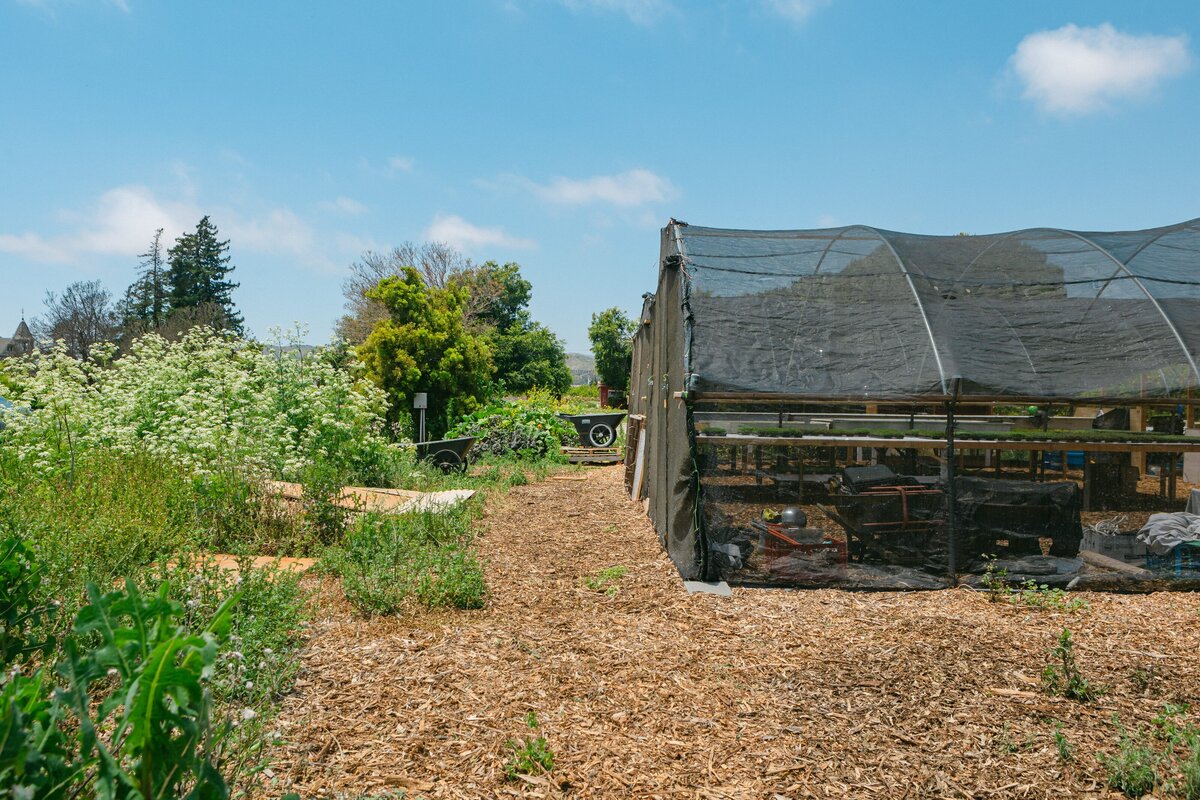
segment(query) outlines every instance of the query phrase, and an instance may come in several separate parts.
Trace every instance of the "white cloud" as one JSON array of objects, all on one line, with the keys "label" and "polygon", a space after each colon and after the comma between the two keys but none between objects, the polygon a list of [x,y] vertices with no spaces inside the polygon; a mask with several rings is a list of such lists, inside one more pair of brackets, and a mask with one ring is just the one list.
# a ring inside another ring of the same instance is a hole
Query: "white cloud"
[{"label": "white cloud", "polygon": [[135,255],[143,250],[157,228],[164,228],[164,239],[171,241],[183,231],[189,220],[199,219],[201,215],[187,203],[165,203],[158,200],[148,188],[134,185],[118,187],[105,192],[87,212],[64,212],[59,215],[65,221],[77,225],[72,232],[47,237],[33,232],[18,234],[0,234],[0,251],[20,255],[38,262],[71,263],[86,255]]},{"label": "white cloud", "polygon": [[237,248],[255,252],[291,255],[303,264],[323,270],[331,268],[332,261],[320,251],[316,237],[310,227],[288,208],[270,209],[260,214],[246,215],[229,208],[203,210],[192,201],[170,201],[159,199],[147,186],[129,185],[108,190],[86,211],[64,211],[57,216],[72,228],[64,233],[46,236],[34,232],[0,233],[0,251],[43,263],[79,263],[98,255],[131,258],[144,251],[158,227],[164,229],[163,240],[169,247],[183,231],[192,230],[204,213],[210,213],[222,234]]},{"label": "white cloud", "polygon": [[768,9],[798,25],[805,23],[811,15],[820,9],[830,4],[833,0],[763,0]]},{"label": "white cloud", "polygon": [[561,4],[575,12],[588,10],[621,13],[626,15],[634,22],[640,24],[651,24],[664,15],[675,10],[670,0],[560,0]]},{"label": "white cloud", "polygon": [[414,166],[414,158],[403,156],[390,156],[387,161],[388,168],[392,171],[399,172],[410,172]]},{"label": "white cloud", "polygon": [[365,213],[369,210],[367,206],[351,198],[343,196],[339,196],[332,201],[324,202],[320,204],[323,209],[350,216],[356,216]]},{"label": "white cloud", "polygon": [[1072,23],[1058,29],[1033,33],[1023,38],[1010,60],[1010,66],[1024,86],[1023,96],[1047,112],[1062,115],[1083,114],[1107,108],[1113,100],[1141,98],[1152,93],[1163,80],[1181,74],[1191,63],[1187,36],[1134,35],[1122,32],[1106,23],[1095,27],[1080,28]]},{"label": "white cloud", "polygon": [[558,205],[581,205],[599,203],[628,208],[668,200],[676,195],[676,190],[669,180],[645,169],[635,169],[618,174],[580,179],[557,177],[546,184],[539,184],[528,179],[516,178],[516,182],[524,186],[546,202]]},{"label": "white cloud", "polygon": [[482,248],[531,249],[537,246],[534,240],[515,237],[509,234],[500,226],[482,227],[471,224],[459,216],[438,214],[424,234],[424,238],[430,241],[441,242],[464,251],[477,251]]}]

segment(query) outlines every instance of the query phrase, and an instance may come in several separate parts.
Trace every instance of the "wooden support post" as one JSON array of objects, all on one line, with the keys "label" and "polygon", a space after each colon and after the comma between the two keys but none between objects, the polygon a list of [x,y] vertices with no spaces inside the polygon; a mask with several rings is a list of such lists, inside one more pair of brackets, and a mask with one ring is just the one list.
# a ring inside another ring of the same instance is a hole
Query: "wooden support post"
[{"label": "wooden support post", "polygon": [[1061,458],[1061,472],[1065,479],[1068,469],[1068,455],[1067,451],[1063,450],[1060,454]]},{"label": "wooden support post", "polygon": [[1173,453],[1168,454],[1169,462],[1168,485],[1168,499],[1173,502],[1176,496],[1177,476],[1176,467],[1178,458],[1178,454]]},{"label": "wooden support post", "polygon": [[[1145,428],[1145,409],[1140,406],[1130,408],[1130,430],[1137,432],[1144,432]],[[1131,462],[1139,471],[1139,476],[1145,476],[1147,473],[1147,454],[1144,452],[1136,452],[1131,454]]]},{"label": "wooden support post", "polygon": [[[954,439],[955,425],[954,419],[955,403],[949,402],[945,403],[946,418],[946,449],[947,485],[946,489],[947,511],[946,521],[947,541],[948,572],[951,579],[957,582],[958,568],[958,547],[956,527],[956,460],[957,456]],[[957,395],[958,383],[956,378],[954,395]]]},{"label": "wooden support post", "polygon": [[798,468],[798,500],[800,504],[804,504],[805,486],[804,482],[805,474],[805,463],[803,449],[800,448],[797,460]]}]

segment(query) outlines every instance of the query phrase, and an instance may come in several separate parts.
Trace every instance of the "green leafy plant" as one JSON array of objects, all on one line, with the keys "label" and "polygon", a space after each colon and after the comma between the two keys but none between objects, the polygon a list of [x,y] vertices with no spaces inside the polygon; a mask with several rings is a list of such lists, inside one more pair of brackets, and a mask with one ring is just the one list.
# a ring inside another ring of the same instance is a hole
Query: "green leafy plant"
[{"label": "green leafy plant", "polygon": [[544,393],[533,392],[529,398],[514,402],[503,402],[491,405],[465,417],[446,434],[450,438],[469,436],[477,437],[473,452],[500,456],[514,455],[523,460],[534,460],[557,454],[561,445],[578,444],[578,437],[572,425],[556,416],[554,399]]},{"label": "green leafy plant", "polygon": [[[554,767],[554,754],[543,735],[528,735],[519,740],[511,739],[507,744],[511,752],[504,768],[506,777],[510,780],[516,780],[518,775],[539,775],[551,772]],[[532,731],[537,731],[540,725],[535,713],[531,711],[525,716],[525,724]]]},{"label": "green leafy plant", "polygon": [[594,575],[588,576],[583,579],[583,584],[588,590],[603,592],[610,597],[615,596],[619,591],[619,582],[628,572],[627,567],[616,565],[607,568]]},{"label": "green leafy plant", "polygon": [[63,687],[52,692],[46,668],[29,675],[11,674],[0,695],[5,711],[0,727],[9,734],[0,750],[0,787],[17,796],[77,796],[163,798],[227,798],[228,786],[218,764],[226,728],[213,723],[211,694],[205,684],[212,672],[219,644],[227,632],[235,595],[225,600],[205,627],[195,631],[182,625],[183,607],[170,599],[166,584],[155,595],[143,596],[132,581],[126,581],[124,589],[102,594],[94,584],[87,586],[88,604],[81,609],[62,645],[62,655],[53,669]]},{"label": "green leafy plant", "polygon": [[1042,673],[1042,684],[1047,693],[1082,702],[1092,701],[1104,693],[1104,688],[1087,680],[1080,671],[1076,662],[1073,639],[1069,630],[1064,628],[1060,635],[1056,644],[1050,651],[1051,663],[1047,664]]},{"label": "green leafy plant", "polygon": [[1119,733],[1118,749],[1115,754],[1099,754],[1098,759],[1108,772],[1107,785],[1123,793],[1130,798],[1140,798],[1154,790],[1160,784],[1160,771],[1161,757],[1140,732],[1132,734],[1117,722]]},{"label": "green leafy plant", "polygon": [[1173,748],[1180,745],[1186,745],[1196,740],[1200,733],[1186,718],[1189,708],[1188,703],[1166,703],[1161,711],[1152,718],[1151,723],[1154,737],[1166,741],[1168,747]]},{"label": "green leafy plant", "polygon": [[1034,579],[1029,579],[1020,584],[1019,588],[1009,598],[1012,602],[1029,607],[1070,612],[1089,609],[1090,605],[1084,599],[1076,597],[1070,597],[1067,592],[1059,588],[1052,588],[1045,584],[1038,584]]},{"label": "green leafy plant", "polygon": [[346,597],[359,609],[369,614],[388,614],[400,612],[414,602],[427,607],[480,608],[486,604],[486,589],[482,569],[472,547],[472,508],[460,505],[450,509],[393,516],[365,515],[348,534],[344,546],[329,549],[322,561],[322,568],[340,576]]},{"label": "green leafy plant", "polygon": [[1075,758],[1074,749],[1064,732],[1061,723],[1056,723],[1053,734],[1053,738],[1058,755],[1061,762],[1066,763],[1073,762]]},{"label": "green leafy plant", "polygon": [[1180,765],[1181,776],[1175,787],[1176,791],[1186,800],[1200,800],[1200,741],[1194,739],[1190,742],[1186,755]]},{"label": "green leafy plant", "polygon": [[43,568],[36,560],[32,551],[19,537],[13,536],[0,542],[0,667],[7,668],[12,664],[36,655],[48,655],[53,649],[55,642],[47,628],[57,609],[56,604],[44,602],[41,587]]},{"label": "green leafy plant", "polygon": [[996,602],[1010,597],[1013,592],[1007,581],[1007,568],[997,566],[997,555],[984,555],[985,563],[985,569],[981,579],[981,584],[986,591],[991,602]]}]

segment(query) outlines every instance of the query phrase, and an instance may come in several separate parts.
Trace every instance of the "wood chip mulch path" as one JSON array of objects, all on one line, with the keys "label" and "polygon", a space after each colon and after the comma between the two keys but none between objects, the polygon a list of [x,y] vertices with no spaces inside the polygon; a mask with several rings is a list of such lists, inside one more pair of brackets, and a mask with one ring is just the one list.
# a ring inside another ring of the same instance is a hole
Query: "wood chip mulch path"
[{"label": "wood chip mulch path", "polygon": [[[310,797],[363,797],[914,798],[923,797],[1008,798],[1114,797],[1095,754],[1115,749],[1114,713],[1131,727],[1147,723],[1166,703],[1199,700],[1200,598],[1189,594],[1085,595],[1091,609],[1066,613],[995,603],[968,589],[905,594],[734,589],[733,598],[686,594],[644,514],[623,495],[621,467],[590,470],[585,481],[553,480],[518,488],[491,503],[478,544],[491,594],[487,610],[369,619],[354,614],[332,582],[325,583],[297,690],[285,700],[273,772],[280,786]],[[1088,705],[1044,695],[1037,679],[1062,628],[1074,632],[1078,662],[1086,678],[1109,686],[1106,695]],[[523,719],[533,710],[556,758],[551,774],[506,781],[508,741],[529,734]],[[583,579],[615,564],[629,568],[614,595],[585,588]],[[1074,762],[1061,762],[1052,737],[1058,724],[1075,750]]]}]

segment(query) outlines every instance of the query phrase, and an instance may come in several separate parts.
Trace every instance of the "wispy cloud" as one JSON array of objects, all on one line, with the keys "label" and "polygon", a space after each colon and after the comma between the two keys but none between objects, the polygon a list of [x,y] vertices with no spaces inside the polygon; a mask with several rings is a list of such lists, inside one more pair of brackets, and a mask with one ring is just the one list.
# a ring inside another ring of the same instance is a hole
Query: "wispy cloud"
[{"label": "wispy cloud", "polygon": [[589,11],[612,12],[623,14],[636,23],[646,25],[653,23],[663,16],[675,10],[673,4],[668,0],[559,0],[561,4],[573,11]]},{"label": "wispy cloud", "polygon": [[425,232],[424,238],[430,241],[441,242],[467,252],[477,252],[484,248],[521,249],[531,249],[537,246],[534,240],[512,236],[500,226],[484,227],[475,225],[456,215],[446,215],[438,214]]},{"label": "wispy cloud", "polygon": [[573,206],[596,204],[605,204],[617,207],[630,208],[671,199],[678,194],[670,180],[644,169],[634,169],[622,173],[577,179],[558,176],[545,183],[539,183],[520,176],[507,176],[501,180],[527,190],[546,202],[556,205]]},{"label": "wispy cloud", "polygon": [[817,11],[831,4],[832,0],[763,0],[764,5],[771,11],[797,25],[802,25]]},{"label": "wispy cloud", "polygon": [[[52,14],[64,5],[63,0],[17,0],[18,4],[40,9]],[[114,7],[123,12],[127,13],[131,13],[131,8],[126,0],[98,0],[100,5],[106,5]]]},{"label": "wispy cloud", "polygon": [[387,161],[388,168],[392,171],[397,172],[411,172],[415,163],[413,158],[405,156],[390,156]]},{"label": "wispy cloud", "polygon": [[322,209],[349,216],[355,216],[363,214],[369,210],[367,206],[351,198],[344,196],[339,196],[333,200],[321,203],[320,205]]},{"label": "wispy cloud", "polygon": [[1113,101],[1142,98],[1153,93],[1164,80],[1181,74],[1191,65],[1187,36],[1135,35],[1121,32],[1106,22],[1096,27],[1079,27],[1071,23],[1055,30],[1035,32],[1023,38],[1010,60],[1010,67],[1024,86],[1023,96],[1046,112],[1064,116],[1085,114],[1109,108]]},{"label": "wispy cloud", "polygon": [[171,241],[182,232],[188,219],[199,219],[200,214],[187,203],[165,203],[158,200],[148,188],[134,185],[117,187],[103,193],[89,210],[60,212],[60,218],[76,227],[69,232],[51,236],[44,236],[36,232],[0,233],[0,251],[22,256],[34,261],[49,263],[72,263],[87,255],[133,255],[141,251],[156,229],[162,228]]},{"label": "wispy cloud", "polygon": [[132,259],[145,249],[156,229],[164,228],[164,242],[171,243],[183,232],[191,229],[205,213],[211,213],[223,236],[229,238],[239,250],[292,256],[301,264],[323,271],[337,267],[323,252],[315,234],[309,225],[291,210],[282,207],[248,215],[229,208],[202,209],[191,200],[162,200],[144,185],[126,185],[107,190],[88,209],[59,212],[58,218],[69,226],[66,232],[50,235],[29,231],[18,233],[0,233],[0,251],[41,263],[80,264],[95,256],[118,256]]}]

